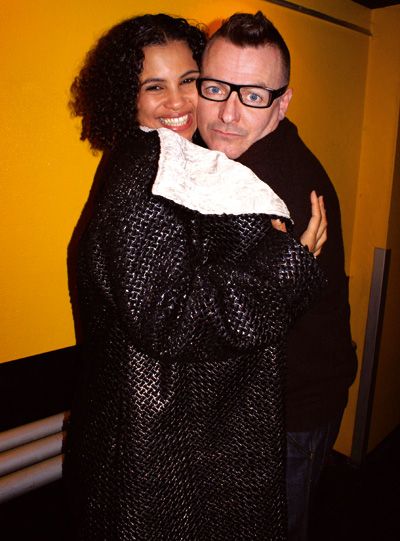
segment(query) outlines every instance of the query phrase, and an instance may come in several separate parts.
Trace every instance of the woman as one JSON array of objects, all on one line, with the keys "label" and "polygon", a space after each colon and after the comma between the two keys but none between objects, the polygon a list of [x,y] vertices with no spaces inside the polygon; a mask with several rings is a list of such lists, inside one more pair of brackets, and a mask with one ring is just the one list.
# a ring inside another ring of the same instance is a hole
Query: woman
[{"label": "woman", "polygon": [[[135,540],[236,541],[281,540],[286,538],[283,462],[284,437],[282,403],[283,345],[290,320],[311,301],[323,282],[313,256],[289,236],[271,227],[270,216],[288,217],[284,203],[245,168],[216,153],[197,148],[186,140],[194,133],[197,96],[195,86],[204,34],[183,20],[161,15],[146,15],[118,24],[98,42],[73,86],[73,109],[82,119],[82,139],[88,139],[94,149],[104,150],[93,214],[79,245],[78,276],[79,309],[84,333],[84,363],[72,412],[66,448],[65,477],[71,490],[78,539]],[[148,132],[139,129],[139,124],[161,129]]]}]

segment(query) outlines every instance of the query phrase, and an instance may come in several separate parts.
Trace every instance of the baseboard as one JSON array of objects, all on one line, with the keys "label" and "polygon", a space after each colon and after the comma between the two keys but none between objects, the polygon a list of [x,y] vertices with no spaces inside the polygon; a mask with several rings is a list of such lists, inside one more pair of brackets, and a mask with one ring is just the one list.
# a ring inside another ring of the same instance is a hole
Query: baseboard
[{"label": "baseboard", "polygon": [[0,432],[18,426],[70,409],[76,377],[76,373],[79,363],[79,350],[77,346],[70,347],[0,364]]}]

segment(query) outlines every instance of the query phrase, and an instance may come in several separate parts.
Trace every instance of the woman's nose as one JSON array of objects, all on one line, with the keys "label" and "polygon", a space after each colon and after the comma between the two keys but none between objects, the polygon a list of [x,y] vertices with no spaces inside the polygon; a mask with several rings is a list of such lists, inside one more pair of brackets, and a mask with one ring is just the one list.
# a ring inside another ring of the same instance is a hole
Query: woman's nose
[{"label": "woman's nose", "polygon": [[170,89],[167,96],[166,101],[166,106],[172,109],[179,109],[185,101],[185,93],[179,86],[178,88]]}]

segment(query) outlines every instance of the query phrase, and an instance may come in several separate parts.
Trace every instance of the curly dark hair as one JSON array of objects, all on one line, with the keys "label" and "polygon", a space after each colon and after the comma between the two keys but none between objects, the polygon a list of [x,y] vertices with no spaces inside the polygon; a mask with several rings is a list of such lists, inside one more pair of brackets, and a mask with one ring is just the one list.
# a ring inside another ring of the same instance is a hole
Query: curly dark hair
[{"label": "curly dark hair", "polygon": [[129,136],[138,126],[136,118],[137,114],[136,100],[139,89],[139,77],[142,71],[144,57],[143,48],[150,45],[164,44],[170,41],[181,41],[187,43],[192,52],[193,57],[199,66],[206,41],[206,32],[197,24],[192,26],[186,19],[162,14],[147,14],[125,20],[113,27],[101,37],[92,49],[88,52],[83,66],[71,87],[71,98],[69,105],[73,115],[82,118],[81,140],[88,140],[93,150],[103,150],[112,148],[118,141]]}]

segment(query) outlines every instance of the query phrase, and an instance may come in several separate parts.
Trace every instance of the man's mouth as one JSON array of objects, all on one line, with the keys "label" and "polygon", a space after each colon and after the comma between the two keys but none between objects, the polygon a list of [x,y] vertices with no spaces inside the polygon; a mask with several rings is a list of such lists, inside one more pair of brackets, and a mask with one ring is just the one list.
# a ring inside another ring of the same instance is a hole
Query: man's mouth
[{"label": "man's mouth", "polygon": [[188,114],[178,117],[173,117],[165,118],[163,117],[159,119],[162,125],[172,128],[177,128],[185,126],[188,122],[189,118],[189,114]]},{"label": "man's mouth", "polygon": [[237,131],[226,131],[226,129],[218,127],[213,127],[211,128],[218,136],[223,137],[228,137],[226,138],[235,137],[239,137],[244,136],[244,133],[240,133]]}]

